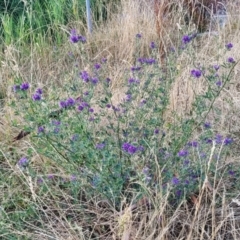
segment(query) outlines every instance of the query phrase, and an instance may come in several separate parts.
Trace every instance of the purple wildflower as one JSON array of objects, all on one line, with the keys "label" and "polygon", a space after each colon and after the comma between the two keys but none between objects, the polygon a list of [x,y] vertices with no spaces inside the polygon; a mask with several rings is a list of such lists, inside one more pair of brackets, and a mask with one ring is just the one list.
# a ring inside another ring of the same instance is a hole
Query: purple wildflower
[{"label": "purple wildflower", "polygon": [[129,147],[132,146],[130,144],[126,142],[127,143],[123,143],[122,148],[125,152],[127,152]]},{"label": "purple wildflower", "polygon": [[182,195],[182,191],[178,189],[175,194],[176,194],[177,197],[180,197]]},{"label": "purple wildflower", "polygon": [[208,138],[205,140],[207,144],[212,144],[213,140],[209,138]]},{"label": "purple wildflower", "polygon": [[25,82],[20,85],[20,89],[24,91],[25,90],[29,89],[29,83]]},{"label": "purple wildflower", "polygon": [[16,91],[20,90],[20,86],[18,85],[14,85],[12,89],[13,89],[13,92],[18,92]]},{"label": "purple wildflower", "polygon": [[102,67],[101,66],[99,63],[96,63],[94,66],[95,69],[98,70]]},{"label": "purple wildflower", "polygon": [[89,73],[88,75],[87,71],[82,71],[81,73],[80,71],[80,76],[84,82],[87,82],[85,83],[89,82],[90,78]]},{"label": "purple wildflower", "polygon": [[82,102],[81,104],[85,109],[85,107],[89,107],[89,104],[86,102]]},{"label": "purple wildflower", "polygon": [[142,36],[139,32],[137,35],[136,33],[136,38],[140,39]]},{"label": "purple wildflower", "polygon": [[132,145],[130,145],[128,149],[128,153],[131,154],[133,154],[137,151],[137,147],[136,147]]},{"label": "purple wildflower", "polygon": [[173,185],[177,185],[181,182],[180,181],[177,177],[173,177],[172,179],[172,183]]},{"label": "purple wildflower", "polygon": [[89,108],[89,112],[93,113],[94,111],[94,109],[93,108]]},{"label": "purple wildflower", "polygon": [[235,61],[233,57],[230,57],[226,60],[230,63],[235,63]]},{"label": "purple wildflower", "polygon": [[213,66],[213,67],[217,72],[219,70],[220,66],[216,64],[216,65]]},{"label": "purple wildflower", "polygon": [[184,149],[182,151],[181,149],[178,153],[178,156],[181,157],[186,157],[188,155],[188,151]]},{"label": "purple wildflower", "polygon": [[71,33],[69,38],[72,43],[76,43],[80,41],[80,42],[85,43],[86,42],[86,38],[80,35],[79,36],[74,28],[73,30],[72,28]]},{"label": "purple wildflower", "polygon": [[209,128],[211,128],[211,126],[210,122],[205,122],[204,125],[204,127],[208,129]]},{"label": "purple wildflower", "polygon": [[225,45],[228,51],[229,50],[233,47],[233,44],[231,43],[229,43]]},{"label": "purple wildflower", "polygon": [[131,71],[138,71],[142,68],[139,66],[133,66],[132,68],[131,66]]},{"label": "purple wildflower", "polygon": [[111,79],[110,78],[106,78],[106,82],[109,83],[111,82]]},{"label": "purple wildflower", "polygon": [[71,175],[70,180],[71,182],[75,182],[77,179],[76,175],[72,174],[74,175]]},{"label": "purple wildflower", "polygon": [[130,84],[136,83],[136,79],[132,78],[131,77],[128,81],[129,85]]},{"label": "purple wildflower", "polygon": [[61,124],[61,122],[57,120],[52,120],[52,124],[56,126],[62,125]]},{"label": "purple wildflower", "polygon": [[95,77],[91,79],[91,81],[95,86],[97,84],[99,80],[97,79],[99,78]]},{"label": "purple wildflower", "polygon": [[81,105],[79,105],[78,108],[79,111],[83,111],[84,109],[85,108]]},{"label": "purple wildflower", "polygon": [[191,69],[191,75],[196,78],[200,78],[202,74],[202,72],[201,71],[197,69],[193,69],[192,71]]},{"label": "purple wildflower", "polygon": [[156,48],[156,46],[155,42],[151,42],[150,47],[152,49]]},{"label": "purple wildflower", "polygon": [[193,147],[197,147],[198,146],[198,142],[196,141],[191,141],[193,142],[189,142],[188,145],[189,146]]},{"label": "purple wildflower", "polygon": [[79,35],[78,37],[78,41],[80,41],[82,43],[86,43],[86,38],[83,36]]},{"label": "purple wildflower", "polygon": [[215,138],[215,140],[217,144],[221,144],[223,140],[223,136],[219,134],[217,134]]},{"label": "purple wildflower", "polygon": [[132,97],[132,95],[130,94],[126,94],[126,101],[129,101],[127,102],[131,101]]},{"label": "purple wildflower", "polygon": [[218,80],[216,83],[216,84],[219,88],[222,84],[222,81]]},{"label": "purple wildflower", "polygon": [[107,62],[107,58],[102,58],[101,61],[102,63],[106,63]]},{"label": "purple wildflower", "polygon": [[191,37],[187,36],[189,35],[184,35],[182,38],[182,42],[185,44],[187,44],[191,41]]},{"label": "purple wildflower", "polygon": [[43,92],[41,88],[37,88],[39,89],[36,89],[36,93],[41,95]]},{"label": "purple wildflower", "polygon": [[96,146],[97,149],[102,150],[105,146],[105,144],[103,143],[98,143]]},{"label": "purple wildflower", "polygon": [[43,133],[45,130],[44,126],[39,126],[38,129],[38,133]]},{"label": "purple wildflower", "polygon": [[33,94],[32,97],[33,101],[40,101],[41,99],[41,95],[37,93]]},{"label": "purple wildflower", "polygon": [[72,98],[70,98],[65,101],[67,102],[65,102],[67,107],[71,107],[75,105],[75,100]]},{"label": "purple wildflower", "polygon": [[22,167],[23,168],[27,166],[29,162],[27,158],[26,157],[22,157],[18,162],[19,167]]},{"label": "purple wildflower", "polygon": [[144,99],[142,99],[140,103],[141,108],[144,104],[146,104],[147,101]]},{"label": "purple wildflower", "polygon": [[145,59],[145,63],[151,65],[156,63],[156,60],[151,58],[147,59]]},{"label": "purple wildflower", "polygon": [[228,145],[232,143],[234,141],[230,138],[225,138],[224,141],[224,145]]},{"label": "purple wildflower", "polygon": [[235,174],[236,173],[232,170],[230,170],[228,171],[229,175],[234,176]]},{"label": "purple wildflower", "polygon": [[139,63],[144,64],[146,59],[144,58],[138,58],[138,62],[141,62]]},{"label": "purple wildflower", "polygon": [[67,103],[65,101],[61,101],[60,100],[59,105],[61,108],[66,108],[67,107]]},{"label": "purple wildflower", "polygon": [[106,104],[107,109],[108,108],[111,108],[111,104]]},{"label": "purple wildflower", "polygon": [[160,130],[159,132],[159,129],[155,129],[154,132],[154,134],[159,134]]}]

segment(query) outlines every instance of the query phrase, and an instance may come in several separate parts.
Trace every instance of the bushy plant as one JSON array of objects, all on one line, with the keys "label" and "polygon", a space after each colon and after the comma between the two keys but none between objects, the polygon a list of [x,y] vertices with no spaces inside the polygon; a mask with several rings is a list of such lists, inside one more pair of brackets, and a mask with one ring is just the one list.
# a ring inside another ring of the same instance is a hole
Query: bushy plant
[{"label": "bushy plant", "polygon": [[[208,117],[210,111],[217,108],[213,105],[223,89],[230,81],[232,72],[236,63],[234,59],[230,57],[224,64],[207,66],[194,65],[189,74],[189,81],[205,81],[206,89],[203,94],[195,96],[190,115],[180,116],[177,112],[167,113],[169,102],[169,93],[178,74],[176,59],[177,54],[186,53],[191,50],[191,42],[195,36],[183,36],[182,45],[168,57],[168,63],[163,67],[159,66],[157,58],[158,54],[157,46],[153,41],[149,46],[152,54],[150,58],[136,56],[134,65],[126,71],[125,92],[120,103],[116,104],[112,102],[111,80],[106,69],[108,59],[100,59],[89,70],[77,69],[75,77],[61,85],[61,94],[58,94],[59,85],[51,95],[47,95],[47,89],[34,86],[17,78],[13,90],[15,98],[11,103],[16,113],[24,119],[24,131],[31,133],[31,142],[38,153],[61,166],[68,175],[72,177],[67,180],[63,179],[64,184],[74,192],[84,192],[85,199],[90,199],[97,195],[101,200],[106,199],[118,209],[123,198],[130,201],[134,193],[140,198],[146,195],[146,188],[164,195],[170,192],[169,201],[173,204],[192,195],[197,193],[204,183],[215,184],[219,176],[225,175],[227,177],[237,174],[231,167],[225,164],[224,158],[232,141],[229,136],[223,136],[212,130]],[[78,34],[73,29],[69,41],[82,52],[81,56],[85,56],[85,48],[86,38]],[[28,153],[19,160],[19,165],[24,172],[27,168],[35,178],[37,175],[31,167],[31,149]],[[137,49],[141,42],[141,35],[137,34],[136,39]],[[171,114],[172,121],[167,121],[166,114]],[[229,51],[233,46],[229,44],[225,46]],[[70,57],[74,59],[74,51]],[[87,61],[84,57],[81,61]]]}]

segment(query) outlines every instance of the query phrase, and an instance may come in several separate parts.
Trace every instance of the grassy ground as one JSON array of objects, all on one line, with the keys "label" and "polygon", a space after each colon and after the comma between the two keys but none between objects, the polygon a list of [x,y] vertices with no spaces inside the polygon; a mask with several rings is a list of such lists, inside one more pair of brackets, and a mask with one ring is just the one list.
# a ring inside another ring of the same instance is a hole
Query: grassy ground
[{"label": "grassy ground", "polygon": [[[93,34],[89,35],[80,19],[59,25],[59,40],[52,44],[48,35],[36,35],[21,43],[5,39],[2,45],[0,82],[0,239],[189,239],[240,239],[239,153],[240,119],[239,55],[240,19],[236,3],[228,4],[228,21],[224,28],[215,27],[217,34],[206,34],[198,36],[185,45],[181,38],[194,32],[194,26],[184,26],[183,13],[174,13],[164,39],[166,48],[176,50],[169,54],[164,65],[159,62],[158,37],[156,33],[153,9],[145,2],[122,0],[117,13],[112,13],[108,21],[96,25]],[[69,38],[72,27],[87,39],[85,43],[72,43]],[[27,136],[16,141],[14,139],[21,131],[30,132]],[[196,76],[191,70],[199,71],[200,77]],[[24,87],[22,83],[28,83],[30,87]],[[134,66],[142,69],[130,70]],[[234,46],[227,49],[229,42]],[[149,47],[152,41],[156,46]],[[140,64],[139,57],[145,62]],[[60,110],[57,115],[51,113]],[[140,32],[141,38],[135,37]]]}]

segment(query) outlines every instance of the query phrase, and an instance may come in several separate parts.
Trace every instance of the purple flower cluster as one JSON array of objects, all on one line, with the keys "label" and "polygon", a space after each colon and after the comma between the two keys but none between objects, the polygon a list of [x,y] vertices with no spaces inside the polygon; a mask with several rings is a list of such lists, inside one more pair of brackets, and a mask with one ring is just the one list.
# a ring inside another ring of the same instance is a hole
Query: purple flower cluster
[{"label": "purple flower cluster", "polygon": [[157,48],[156,47],[156,46],[155,42],[151,42],[150,44],[150,48],[153,49]]},{"label": "purple flower cluster", "polygon": [[227,50],[231,50],[232,47],[233,49],[233,44],[231,43],[229,43],[225,45],[227,49]]},{"label": "purple flower cluster", "polygon": [[[95,85],[99,82],[99,79],[96,77],[91,77],[88,73],[87,71],[83,71],[79,73],[80,76],[84,82],[88,83],[90,80],[94,86]],[[95,67],[96,69],[96,66]]]},{"label": "purple flower cluster", "polygon": [[14,85],[13,87],[13,91],[16,92],[20,90],[24,91],[28,90],[30,86],[28,82],[24,82],[19,85]]},{"label": "purple flower cluster", "polygon": [[81,104],[78,106],[78,110],[81,111],[82,111],[86,108],[89,108],[90,107],[88,103],[83,101],[79,103]]},{"label": "purple flower cluster", "polygon": [[131,66],[131,71],[134,71],[132,72],[137,71],[141,70],[141,67],[140,66],[133,66],[132,68]]},{"label": "purple flower cluster", "polygon": [[138,58],[138,62],[142,63],[140,64],[145,64],[143,63],[150,65],[152,65],[156,63],[156,60],[152,58]]},{"label": "purple flower cluster", "polygon": [[182,151],[181,149],[178,153],[178,156],[181,157],[186,157],[188,155],[188,151],[184,149]]},{"label": "purple flower cluster", "polygon": [[69,38],[72,43],[75,43],[80,42],[85,43],[86,42],[86,38],[84,36],[78,35],[75,29],[74,29],[72,30],[71,31],[70,38]]},{"label": "purple flower cluster", "polygon": [[133,84],[139,84],[140,82],[140,81],[134,78],[130,78],[128,81],[128,82],[130,85]]},{"label": "purple flower cluster", "polygon": [[202,72],[201,71],[197,69],[193,69],[192,71],[191,69],[191,75],[196,78],[200,78],[202,74]]},{"label": "purple flower cluster", "polygon": [[215,64],[214,66],[213,64],[213,68],[217,71],[219,70],[220,66],[217,64]]},{"label": "purple flower cluster", "polygon": [[235,61],[233,57],[230,57],[226,60],[230,63],[235,63]]},{"label": "purple flower cluster", "polygon": [[41,88],[38,88],[32,96],[33,101],[40,101],[42,98],[42,94],[43,92]]},{"label": "purple flower cluster", "polygon": [[26,168],[29,162],[27,158],[26,157],[22,157],[18,162],[19,167],[25,168],[25,166]]},{"label": "purple flower cluster", "polygon": [[60,109],[61,108],[69,108],[74,106],[76,102],[73,98],[69,97],[71,98],[66,99],[68,100],[63,101],[63,100],[59,102]]},{"label": "purple flower cluster", "polygon": [[132,155],[137,152],[138,149],[139,148],[127,142],[125,143],[123,143],[122,148],[124,151]]},{"label": "purple flower cluster", "polygon": [[136,34],[136,38],[140,39],[141,37],[142,39],[142,34],[138,33]]}]

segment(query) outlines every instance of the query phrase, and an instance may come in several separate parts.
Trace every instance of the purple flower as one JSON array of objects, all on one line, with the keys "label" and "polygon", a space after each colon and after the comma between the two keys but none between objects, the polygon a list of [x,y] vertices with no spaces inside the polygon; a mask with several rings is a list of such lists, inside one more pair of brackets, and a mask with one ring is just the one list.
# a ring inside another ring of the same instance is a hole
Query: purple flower
[{"label": "purple flower", "polygon": [[201,71],[197,69],[193,69],[192,71],[191,69],[191,75],[196,78],[200,78],[202,74],[202,72]]},{"label": "purple flower", "polygon": [[82,36],[77,34],[75,29],[73,29],[72,28],[71,33],[69,38],[72,43],[76,43],[80,41],[80,42],[85,43],[86,42],[86,38]]},{"label": "purple flower", "polygon": [[212,139],[208,138],[207,137],[206,142],[207,144],[211,144],[213,142]]},{"label": "purple flower", "polygon": [[213,66],[213,67],[217,72],[219,70],[220,66],[216,64],[216,65]]},{"label": "purple flower", "polygon": [[236,173],[232,170],[229,170],[228,174],[229,172],[229,175],[234,176],[235,174]]},{"label": "purple flower", "polygon": [[156,63],[156,60],[151,58],[147,59],[145,59],[145,63],[151,65]]},{"label": "purple flower", "polygon": [[89,82],[90,78],[89,73],[88,75],[87,71],[82,71],[81,73],[80,71],[80,76],[84,82],[87,82],[85,83]]},{"label": "purple flower", "polygon": [[137,150],[141,152],[144,151],[144,147],[143,146],[139,146]]},{"label": "purple flower", "polygon": [[152,49],[156,48],[156,46],[155,42],[151,42],[150,47]]},{"label": "purple flower", "polygon": [[223,136],[219,134],[217,134],[215,138],[215,140],[217,144],[221,144],[223,140]]},{"label": "purple flower", "polygon": [[147,101],[144,99],[142,99],[140,103],[141,108],[145,103],[146,105]]},{"label": "purple flower", "polygon": [[23,168],[27,166],[29,162],[27,158],[26,157],[22,157],[18,162],[19,167],[22,167]]},{"label": "purple flower", "polygon": [[136,38],[140,39],[142,36],[139,32],[137,35],[136,33]]},{"label": "purple flower", "polygon": [[43,92],[41,88],[37,88],[39,89],[36,89],[35,93],[36,91],[36,93],[41,95]]},{"label": "purple flower", "polygon": [[102,58],[101,62],[104,63],[108,62],[107,61],[107,58]]},{"label": "purple flower", "polygon": [[130,94],[126,94],[126,101],[131,101],[132,97],[132,95]]},{"label": "purple flower", "polygon": [[224,141],[224,145],[228,145],[232,143],[234,141],[230,138],[225,138]]},{"label": "purple flower", "polygon": [[93,108],[89,108],[89,112],[93,113],[94,111],[94,109]]},{"label": "purple flower", "polygon": [[204,125],[204,127],[208,129],[209,128],[211,128],[211,126],[210,122],[205,122]]},{"label": "purple flower", "polygon": [[57,134],[58,134],[60,130],[61,129],[57,127],[54,129],[54,133]]},{"label": "purple flower", "polygon": [[133,154],[137,151],[137,147],[136,147],[132,145],[130,145],[128,149],[128,153],[131,154]]},{"label": "purple flower", "polygon": [[41,99],[41,95],[37,93],[33,94],[32,97],[33,101],[40,101]]},{"label": "purple flower", "polygon": [[60,101],[59,104],[60,108],[66,108],[67,107],[67,103],[64,101]]},{"label": "purple flower", "polygon": [[91,81],[95,86],[97,84],[99,80],[97,79],[99,78],[95,77],[91,79]]},{"label": "purple flower", "polygon": [[102,67],[101,66],[99,63],[96,63],[94,66],[95,69],[98,70]]},{"label": "purple flower", "polygon": [[189,35],[184,35],[182,38],[182,42],[185,44],[187,44],[191,41],[191,37],[187,36]]},{"label": "purple flower", "polygon": [[127,143],[123,143],[122,148],[125,152],[127,152],[129,147],[132,146],[130,144],[126,142]]},{"label": "purple flower", "polygon": [[89,92],[87,91],[83,93],[86,97],[87,96],[89,95]]},{"label": "purple flower", "polygon": [[16,91],[20,90],[20,85],[14,85],[12,89],[13,89],[13,92],[18,92]]},{"label": "purple flower", "polygon": [[154,134],[159,134],[159,129],[155,129],[154,132]]},{"label": "purple flower", "polygon": [[182,195],[182,191],[181,190],[177,190],[175,194],[176,194],[177,197],[180,197]]},{"label": "purple flower", "polygon": [[109,83],[110,83],[111,79],[110,78],[106,78],[106,82]]},{"label": "purple flower", "polygon": [[177,185],[181,182],[180,181],[177,177],[173,177],[172,179],[172,183],[173,185]]},{"label": "purple flower", "polygon": [[89,107],[89,104],[86,102],[82,102],[81,104],[85,109],[85,107]]},{"label": "purple flower", "polygon": [[24,91],[25,90],[29,89],[29,83],[25,82],[20,85],[20,89]]},{"label": "purple flower", "polygon": [[229,50],[233,47],[233,44],[231,43],[229,43],[225,45],[228,51]]},{"label": "purple flower", "polygon": [[103,143],[98,143],[96,146],[97,149],[102,150],[105,146],[105,144]]},{"label": "purple flower", "polygon": [[53,125],[57,126],[61,125],[61,122],[57,120],[53,120],[52,123]]},{"label": "purple flower", "polygon": [[67,105],[65,101],[61,101],[60,100],[59,105],[61,108],[66,108],[67,106]]},{"label": "purple flower", "polygon": [[181,149],[178,153],[178,156],[181,157],[186,157],[188,155],[188,151],[184,149],[182,151]]},{"label": "purple flower", "polygon": [[222,84],[222,81],[218,80],[216,83],[216,84],[219,88]]},{"label": "purple flower", "polygon": [[111,108],[111,104],[106,104],[107,109],[108,108]]},{"label": "purple flower", "polygon": [[145,62],[145,58],[138,58],[138,62],[140,62],[142,64],[146,63]]},{"label": "purple flower", "polygon": [[235,63],[235,62],[234,58],[230,57],[226,60],[230,63]]},{"label": "purple flower", "polygon": [[85,108],[81,105],[79,105],[78,108],[79,111],[83,111],[84,109]]},{"label": "purple flower", "polygon": [[193,142],[189,142],[188,145],[189,146],[193,147],[197,147],[198,146],[198,142],[196,141],[191,141]]},{"label": "purple flower", "polygon": [[71,182],[75,182],[77,179],[76,175],[72,174],[74,175],[71,175],[70,180]]},{"label": "purple flower", "polygon": [[72,98],[70,98],[65,101],[67,102],[65,102],[67,107],[71,107],[75,105],[75,100]]},{"label": "purple flower", "polygon": [[43,133],[45,130],[44,126],[39,126],[38,129],[38,133]]},{"label": "purple flower", "polygon": [[131,66],[131,71],[138,71],[142,68],[139,66],[133,66],[132,68]]},{"label": "purple flower", "polygon": [[130,84],[136,83],[136,79],[132,78],[131,77],[128,81],[129,85]]}]

